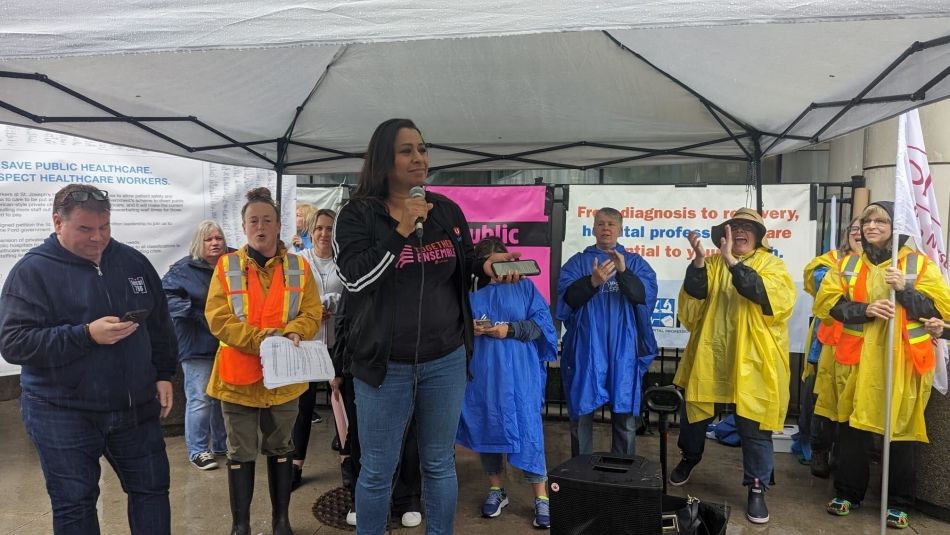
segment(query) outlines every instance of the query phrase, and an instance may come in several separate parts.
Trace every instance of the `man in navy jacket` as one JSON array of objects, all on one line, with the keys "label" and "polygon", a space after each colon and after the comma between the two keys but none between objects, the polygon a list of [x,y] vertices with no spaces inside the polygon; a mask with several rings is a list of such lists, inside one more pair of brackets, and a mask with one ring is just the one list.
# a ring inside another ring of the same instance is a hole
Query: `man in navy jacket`
[{"label": "man in navy jacket", "polygon": [[[22,416],[27,431],[38,450],[53,510],[55,533],[99,533],[96,505],[101,456],[105,456],[116,472],[129,498],[128,513],[131,533],[165,534],[170,532],[169,467],[158,417],[165,417],[173,406],[171,378],[177,365],[177,345],[161,282],[145,255],[110,238],[110,205],[107,192],[88,185],[72,184],[61,189],[53,199],[54,234],[29,252],[11,269],[0,295],[0,354],[10,363],[21,365]],[[133,320],[122,320],[124,314],[135,311]]]}]

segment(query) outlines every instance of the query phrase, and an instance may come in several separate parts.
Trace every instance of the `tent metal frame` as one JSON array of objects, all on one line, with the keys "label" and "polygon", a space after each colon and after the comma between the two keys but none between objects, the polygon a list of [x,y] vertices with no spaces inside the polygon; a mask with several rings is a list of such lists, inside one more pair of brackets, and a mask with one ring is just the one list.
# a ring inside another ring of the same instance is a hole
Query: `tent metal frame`
[{"label": "tent metal frame", "polygon": [[[762,157],[784,139],[807,141],[816,144],[826,140],[821,136],[854,107],[868,104],[898,102],[917,102],[925,99],[927,91],[950,76],[950,65],[912,93],[870,97],[866,96],[913,54],[932,48],[950,44],[950,35],[924,42],[914,42],[851,100],[812,103],[780,133],[761,131],[741,121],[684,83],[623,44],[605,30],[604,35],[619,47],[696,98],[725,132],[723,137],[692,144],[661,149],[600,143],[583,140],[536,149],[504,154],[480,151],[436,143],[426,143],[431,148],[472,156],[472,160],[429,168],[433,171],[459,168],[498,161],[513,161],[549,168],[584,170],[602,168],[659,156],[677,156],[709,160],[744,161],[750,164],[750,182],[755,184],[757,195],[757,208],[761,211]],[[31,80],[51,87],[103,112],[104,116],[44,116],[35,114],[4,100],[0,100],[0,108],[25,118],[40,126],[55,123],[124,123],[134,126],[191,154],[240,147],[276,171],[278,196],[281,190],[283,173],[296,166],[347,159],[361,159],[363,154],[293,140],[292,135],[298,119],[325,79],[330,69],[349,48],[344,45],[330,62],[296,112],[284,135],[280,138],[249,141],[239,141],[204,122],[196,116],[129,116],[50,78],[46,74],[0,71],[0,79]],[[630,156],[605,160],[589,165],[573,165],[533,157],[577,147],[592,147],[634,153]],[[188,122],[221,139],[224,143],[210,145],[192,146],[159,131],[148,123]],[[791,130],[813,111],[840,107],[836,114],[810,136],[791,135]],[[736,144],[745,156],[713,155],[690,152],[695,149],[730,142]],[[328,154],[321,157],[287,162],[288,150],[292,145]],[[277,159],[270,158],[256,147],[274,143],[277,148]],[[765,138],[773,139],[763,150],[762,145]]]}]

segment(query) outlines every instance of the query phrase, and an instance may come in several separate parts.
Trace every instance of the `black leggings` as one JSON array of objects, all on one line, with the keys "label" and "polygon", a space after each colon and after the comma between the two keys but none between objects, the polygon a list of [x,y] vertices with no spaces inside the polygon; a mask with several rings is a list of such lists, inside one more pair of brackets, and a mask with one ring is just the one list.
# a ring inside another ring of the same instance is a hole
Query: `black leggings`
[{"label": "black leggings", "polygon": [[299,398],[299,408],[293,431],[293,442],[295,450],[293,456],[294,460],[305,460],[311,434],[312,420],[312,414],[316,404],[317,390],[318,382],[310,382],[307,390]]}]

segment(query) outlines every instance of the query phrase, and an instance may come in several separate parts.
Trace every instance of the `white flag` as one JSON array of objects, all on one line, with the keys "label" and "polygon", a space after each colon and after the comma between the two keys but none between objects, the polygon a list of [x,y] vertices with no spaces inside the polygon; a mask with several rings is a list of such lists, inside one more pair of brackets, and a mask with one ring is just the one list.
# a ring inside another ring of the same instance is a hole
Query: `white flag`
[{"label": "white flag", "polygon": [[[918,113],[916,109],[900,115],[899,121],[895,184],[895,196],[893,232],[909,236],[915,240],[922,251],[939,266],[946,281],[948,273],[948,267],[944,236],[922,134]],[[938,344],[938,351],[933,387],[943,394],[948,392],[947,366],[948,354],[946,341],[940,340]]]}]

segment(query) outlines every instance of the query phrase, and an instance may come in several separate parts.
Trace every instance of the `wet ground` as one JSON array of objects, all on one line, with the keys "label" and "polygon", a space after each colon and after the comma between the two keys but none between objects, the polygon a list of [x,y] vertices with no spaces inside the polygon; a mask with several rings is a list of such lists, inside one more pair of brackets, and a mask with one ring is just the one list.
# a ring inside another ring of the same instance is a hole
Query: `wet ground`
[{"label": "wet ground", "polygon": [[[866,501],[864,508],[843,519],[824,512],[824,504],[832,495],[831,481],[814,478],[791,454],[776,453],[776,484],[766,496],[772,521],[760,527],[745,520],[746,489],[741,484],[741,450],[709,442],[704,459],[684,487],[671,489],[672,494],[697,496],[705,500],[733,505],[729,534],[828,534],[841,535],[878,533],[879,506],[874,492]],[[24,430],[19,413],[19,403],[15,400],[0,403],[0,431],[4,437],[0,454],[0,479],[4,494],[0,502],[0,534],[51,534],[51,513],[38,458]],[[187,462],[183,437],[166,438],[171,470],[171,503],[174,534],[227,534],[231,527],[227,483],[225,470],[199,471]],[[528,486],[520,483],[520,471],[509,471],[505,479],[511,503],[498,518],[482,519],[478,513],[488,486],[475,453],[459,448],[457,458],[460,490],[455,532],[464,535],[541,534],[530,525],[533,517],[533,494]],[[317,497],[340,485],[340,475],[336,453],[330,449],[332,421],[327,420],[314,426],[302,487],[292,495],[291,512],[292,524],[297,535],[353,533],[324,526],[310,512]],[[128,534],[126,499],[110,466],[103,460],[99,514],[103,534]],[[254,533],[270,533],[270,508],[264,463],[259,463],[252,515]],[[567,422],[551,421],[545,423],[549,469],[567,460],[569,453]],[[950,525],[921,514],[911,514],[911,528],[903,533],[950,534]],[[638,437],[638,453],[658,460],[658,435]],[[609,450],[609,425],[595,423],[595,450]],[[400,535],[423,535],[424,527],[393,530]],[[671,441],[671,465],[675,464],[675,429]],[[872,485],[879,485],[879,477],[872,476]]]}]

